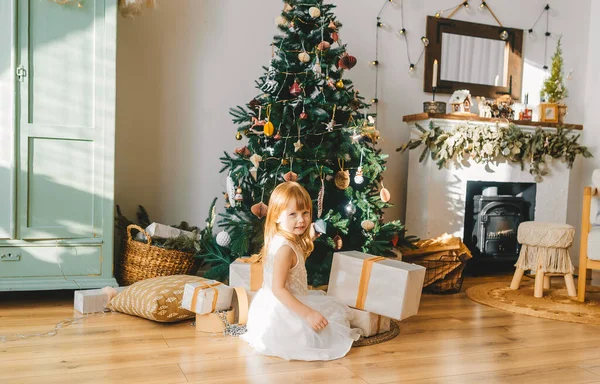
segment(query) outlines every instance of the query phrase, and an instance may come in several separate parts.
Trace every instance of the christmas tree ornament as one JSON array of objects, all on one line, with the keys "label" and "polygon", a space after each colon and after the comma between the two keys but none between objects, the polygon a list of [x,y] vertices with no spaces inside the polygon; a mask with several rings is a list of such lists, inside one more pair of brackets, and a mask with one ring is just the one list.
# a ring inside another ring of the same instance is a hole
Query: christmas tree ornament
[{"label": "christmas tree ornament", "polygon": [[321,51],[326,51],[330,49],[330,43],[326,41],[322,41],[317,45],[317,49]]},{"label": "christmas tree ornament", "polygon": [[391,240],[392,245],[395,247],[397,246],[399,239],[399,237],[397,233],[396,232]]},{"label": "christmas tree ornament", "polygon": [[267,212],[268,206],[261,201],[260,203],[254,204],[251,208],[251,212],[260,219],[261,219],[266,216]]},{"label": "christmas tree ornament", "polygon": [[357,59],[353,56],[350,55],[346,53],[344,53],[338,62],[338,67],[340,68],[349,70],[353,68],[357,63]]},{"label": "christmas tree ornament", "polygon": [[289,160],[285,158],[282,158],[281,161],[281,165],[287,165],[289,164]]},{"label": "christmas tree ornament", "polygon": [[299,61],[304,62],[302,63],[307,63],[311,61],[311,57],[310,56],[306,51],[304,51],[300,53],[299,52],[298,57]]},{"label": "christmas tree ornament", "polygon": [[338,89],[342,89],[344,88],[344,84],[342,79],[338,80],[335,84],[335,85]]},{"label": "christmas tree ornament", "polygon": [[243,146],[235,149],[234,152],[235,153],[243,157],[247,157],[250,156],[251,153],[247,146]]},{"label": "christmas tree ornament", "polygon": [[316,19],[317,18],[321,16],[321,12],[319,8],[315,7],[310,7],[308,11],[308,12],[311,17]]},{"label": "christmas tree ornament", "polygon": [[314,65],[312,66],[312,70],[316,79],[322,77],[322,72],[321,63],[318,56],[316,56],[316,59]]},{"label": "christmas tree ornament", "polygon": [[333,20],[330,20],[328,27],[328,28],[332,30],[336,30],[337,28],[337,27]]},{"label": "christmas tree ornament", "polygon": [[342,169],[336,173],[334,180],[334,182],[337,188],[341,190],[345,190],[350,184],[350,179],[349,172],[346,170]]},{"label": "christmas tree ornament", "polygon": [[289,21],[284,17],[281,15],[280,15],[275,18],[275,21],[277,25],[282,27],[286,27],[289,25]]},{"label": "christmas tree ornament", "polygon": [[241,132],[237,131],[235,136],[236,140],[240,140],[242,139],[242,135]]},{"label": "christmas tree ornament", "polygon": [[292,171],[290,171],[283,175],[283,179],[287,182],[293,181],[297,181],[298,179],[298,175]]},{"label": "christmas tree ornament", "polygon": [[280,132],[278,131],[273,137],[273,139],[278,140],[282,139],[281,138]]},{"label": "christmas tree ornament", "polygon": [[361,227],[366,231],[370,231],[375,227],[375,223],[373,221],[369,220],[363,220],[361,223]]},{"label": "christmas tree ornament", "polygon": [[234,182],[231,176],[229,175],[226,179],[226,186],[227,194],[229,201],[230,205],[233,206],[235,205],[235,198],[236,190]]},{"label": "christmas tree ornament", "polygon": [[276,91],[279,85],[277,81],[273,79],[267,79],[260,89],[265,92],[270,93],[272,93]]},{"label": "christmas tree ornament", "polygon": [[253,165],[254,167],[258,168],[260,163],[262,160],[262,156],[261,156],[257,154],[253,154],[249,159],[249,160]]},{"label": "christmas tree ornament", "polygon": [[357,170],[354,178],[354,182],[357,184],[362,184],[364,181],[362,166],[359,166]]},{"label": "christmas tree ornament", "polygon": [[228,248],[231,242],[231,238],[229,234],[224,230],[223,230],[217,234],[216,239],[217,244],[222,247],[227,248]]},{"label": "christmas tree ornament", "polygon": [[301,120],[305,120],[308,119],[308,114],[304,111],[302,111],[302,112],[299,117],[300,117]]},{"label": "christmas tree ornament", "polygon": [[350,201],[345,207],[345,209],[348,215],[351,216],[355,214],[356,212],[356,208],[354,204]]},{"label": "christmas tree ornament", "polygon": [[257,171],[258,171],[257,167],[251,167],[249,170],[249,172],[252,177],[256,182],[257,179]]},{"label": "christmas tree ornament", "polygon": [[299,30],[296,27],[295,23],[292,21],[291,23],[290,21],[289,28],[289,32],[292,33],[292,34],[297,32]]},{"label": "christmas tree ornament", "polygon": [[300,140],[299,138],[293,145],[294,145],[294,151],[296,152],[300,151],[303,146],[303,145]]},{"label": "christmas tree ornament", "polygon": [[321,188],[320,189],[318,193],[317,200],[317,218],[320,218],[322,214],[323,210],[324,198],[325,190],[324,177],[322,171],[320,171]]},{"label": "christmas tree ornament", "polygon": [[240,202],[243,201],[243,197],[242,192],[243,192],[241,186],[238,186],[238,189],[237,187],[234,199],[236,202]]},{"label": "christmas tree ornament", "polygon": [[273,123],[269,121],[265,123],[263,130],[264,134],[269,137],[273,135],[274,133],[275,128]]},{"label": "christmas tree ornament", "polygon": [[288,3],[284,3],[283,12],[286,12],[287,13],[293,10],[294,8],[293,6]]},{"label": "christmas tree ornament", "polygon": [[289,91],[289,92],[293,97],[297,97],[298,96],[302,93],[302,89],[298,83],[296,79],[290,88]]},{"label": "christmas tree ornament", "polygon": [[333,79],[328,76],[326,78],[326,83],[330,88],[334,90],[336,89],[335,82]]},{"label": "christmas tree ornament", "polygon": [[315,232],[322,234],[325,234],[327,226],[325,221],[321,219],[317,219],[314,224]]},{"label": "christmas tree ornament", "polygon": [[331,38],[333,42],[338,42],[339,38],[339,34],[336,32],[332,32],[331,34]]},{"label": "christmas tree ornament", "polygon": [[383,202],[389,202],[391,198],[390,192],[383,186],[383,182],[382,184],[382,187],[380,191],[380,197]]},{"label": "christmas tree ornament", "polygon": [[341,250],[343,246],[343,242],[341,236],[340,238],[339,234],[333,238],[334,246],[335,250]]},{"label": "christmas tree ornament", "polygon": [[259,101],[255,98],[249,102],[248,105],[251,109],[256,109],[260,107],[261,105]]}]

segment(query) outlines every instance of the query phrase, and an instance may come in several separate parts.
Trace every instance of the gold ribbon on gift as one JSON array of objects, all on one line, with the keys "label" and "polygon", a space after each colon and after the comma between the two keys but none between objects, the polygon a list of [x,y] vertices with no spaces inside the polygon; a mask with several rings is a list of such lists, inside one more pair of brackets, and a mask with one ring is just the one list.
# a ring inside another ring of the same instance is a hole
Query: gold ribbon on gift
[{"label": "gold ribbon on gift", "polygon": [[364,307],[368,290],[368,286],[370,278],[372,267],[375,262],[377,262],[387,259],[382,256],[374,256],[363,260],[361,274],[355,308],[362,310],[364,310]]},{"label": "gold ribbon on gift", "polygon": [[212,284],[204,283],[199,283],[202,285],[197,286],[194,290],[191,306],[192,311],[194,311],[195,313],[197,301],[199,291],[202,290],[211,288],[214,292],[214,294],[212,302],[212,307],[211,312],[215,311],[219,293],[217,288],[215,287],[223,284],[220,282],[216,282]]},{"label": "gold ribbon on gift", "polygon": [[249,258],[238,258],[237,260],[243,263],[250,264],[250,291],[256,291],[261,288],[263,280],[263,270],[261,258],[257,253]]},{"label": "gold ribbon on gift", "polygon": [[380,331],[381,323],[382,316],[381,315],[377,315],[377,325],[375,335],[378,335]]}]

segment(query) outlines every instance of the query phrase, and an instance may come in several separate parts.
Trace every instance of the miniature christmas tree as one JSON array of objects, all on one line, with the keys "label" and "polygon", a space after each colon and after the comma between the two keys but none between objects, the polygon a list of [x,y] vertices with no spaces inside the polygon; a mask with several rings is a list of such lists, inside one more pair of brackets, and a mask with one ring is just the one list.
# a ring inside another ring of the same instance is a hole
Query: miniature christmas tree
[{"label": "miniature christmas tree", "polygon": [[273,189],[283,181],[296,180],[308,190],[314,201],[313,219],[325,234],[315,241],[315,250],[307,261],[309,284],[318,285],[327,283],[333,252],[337,250],[360,250],[377,255],[394,256],[393,249],[399,242],[409,243],[400,221],[383,222],[383,209],[389,207],[390,194],[384,186],[382,177],[387,156],[374,146],[379,138],[374,117],[367,114],[368,106],[344,74],[356,65],[357,59],[349,54],[340,38],[341,24],[332,12],[335,6],[319,0],[287,0],[276,22],[281,33],[272,40],[272,56],[264,74],[256,83],[260,93],[247,104],[231,109],[234,123],[238,125],[236,139],[247,141],[232,154],[226,152],[221,160],[224,165],[221,171],[227,173],[227,190],[225,194],[225,212],[219,216],[218,223],[223,229],[216,237],[204,239],[202,258],[213,267],[206,274],[212,278],[226,278],[228,264],[237,258],[259,252],[263,244],[263,224],[269,197]]},{"label": "miniature christmas tree", "polygon": [[569,95],[563,81],[563,61],[562,54],[561,39],[559,38],[555,52],[552,59],[551,75],[544,82],[540,97],[550,103],[559,103]]}]

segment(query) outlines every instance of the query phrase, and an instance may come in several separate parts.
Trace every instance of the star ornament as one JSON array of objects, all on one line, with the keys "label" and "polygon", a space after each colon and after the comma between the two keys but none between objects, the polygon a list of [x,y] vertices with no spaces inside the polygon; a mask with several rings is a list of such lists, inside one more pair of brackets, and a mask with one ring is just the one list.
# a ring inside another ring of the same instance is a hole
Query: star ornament
[{"label": "star ornament", "polygon": [[294,143],[294,148],[295,152],[296,152],[300,151],[303,146],[303,145],[299,139],[298,141]]}]

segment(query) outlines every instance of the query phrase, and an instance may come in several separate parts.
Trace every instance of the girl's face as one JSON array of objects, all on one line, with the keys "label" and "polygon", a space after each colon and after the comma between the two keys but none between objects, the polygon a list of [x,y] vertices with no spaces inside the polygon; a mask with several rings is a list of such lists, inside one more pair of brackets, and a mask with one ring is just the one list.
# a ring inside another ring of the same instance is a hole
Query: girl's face
[{"label": "girl's face", "polygon": [[277,221],[281,229],[293,234],[298,235],[302,235],[307,229],[311,223],[311,219],[310,214],[308,210],[299,210],[294,202],[292,201],[287,208],[282,211]]}]

